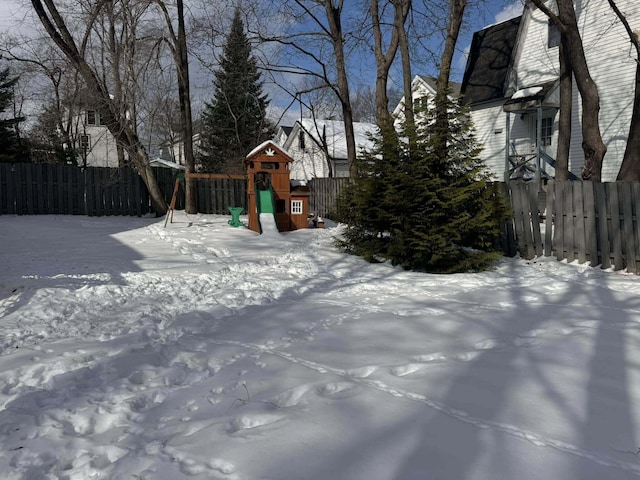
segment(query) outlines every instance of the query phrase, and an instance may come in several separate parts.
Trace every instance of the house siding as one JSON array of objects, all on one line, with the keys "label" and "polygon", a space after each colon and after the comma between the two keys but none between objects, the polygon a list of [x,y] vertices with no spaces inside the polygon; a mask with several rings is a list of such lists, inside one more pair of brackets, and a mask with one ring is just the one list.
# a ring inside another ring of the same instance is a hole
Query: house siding
[{"label": "house siding", "polygon": [[300,129],[294,128],[292,135],[291,142],[286,145],[286,149],[290,156],[296,160],[291,165],[291,171],[290,178],[293,180],[309,180],[313,178],[321,178],[328,177],[328,168],[324,160],[325,154],[310,136],[304,132],[304,149],[300,147],[299,138]]},{"label": "house siding", "polygon": [[[600,120],[601,133],[608,150],[604,160],[602,175],[602,181],[614,181],[618,173],[625,149],[633,102],[636,59],[625,30],[606,0],[577,0],[576,7],[578,22],[591,75],[599,90],[601,103]],[[510,89],[528,87],[558,78],[558,47],[547,49],[547,17],[536,7],[526,17],[509,81]],[[574,81],[574,98],[572,138],[569,169],[579,175],[584,162],[580,121],[582,110],[579,94]],[[640,3],[635,0],[618,0],[617,4],[626,16],[633,30],[640,28]],[[553,130],[557,136],[557,124]],[[555,2],[548,2],[549,6],[553,6]]]},{"label": "house siding", "polygon": [[86,155],[86,165],[93,167],[107,167],[114,168],[119,167],[117,148],[115,139],[108,130],[106,126],[97,126],[85,125],[83,135],[88,135],[90,139],[90,145]]},{"label": "house siding", "polygon": [[497,101],[475,107],[470,113],[475,129],[476,138],[483,147],[480,157],[484,162],[492,177],[496,180],[503,180],[505,168],[506,128],[506,115],[503,111],[503,101]]}]

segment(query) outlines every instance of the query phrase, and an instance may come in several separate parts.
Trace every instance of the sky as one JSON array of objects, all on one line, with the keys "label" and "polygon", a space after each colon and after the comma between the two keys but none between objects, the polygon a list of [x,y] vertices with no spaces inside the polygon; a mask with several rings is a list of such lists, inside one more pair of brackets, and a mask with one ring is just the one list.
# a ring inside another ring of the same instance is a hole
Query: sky
[{"label": "sky", "polygon": [[[458,53],[456,57],[452,74],[452,80],[461,81],[473,32],[491,24],[500,22],[521,14],[522,10],[521,0],[494,0],[489,0],[484,3],[481,11],[477,10],[471,11],[469,27],[463,30],[458,46]],[[5,31],[22,34],[29,34],[38,20],[34,18],[30,2],[26,0],[1,0],[0,5],[0,32]],[[199,67],[193,63],[191,75],[193,85],[192,92],[194,99],[194,112],[199,112],[205,102],[211,98],[211,76],[210,72]],[[283,92],[278,86],[267,83],[264,88],[270,97],[274,117],[279,117],[281,110],[289,106],[291,102],[291,97]],[[300,117],[299,109],[294,105],[291,112],[287,113],[285,122],[291,123]],[[416,74],[433,74],[435,71],[422,71],[423,67],[419,66],[414,69]],[[359,74],[359,81],[372,76]],[[398,72],[391,75],[399,76]],[[401,85],[397,79],[397,86]]]},{"label": "sky", "polygon": [[640,478],[640,362],[640,284],[635,276],[542,258],[531,261],[505,258],[484,274],[433,275],[409,272],[383,264],[370,264],[334,249],[342,228],[325,219],[325,229],[306,229],[279,235],[272,227],[263,235],[228,225],[229,216],[188,215],[179,210],[165,229],[163,217],[0,216],[0,437],[0,477],[4,480],[53,479],[164,480],[422,480],[426,479],[491,480],[501,479],[628,480]]}]

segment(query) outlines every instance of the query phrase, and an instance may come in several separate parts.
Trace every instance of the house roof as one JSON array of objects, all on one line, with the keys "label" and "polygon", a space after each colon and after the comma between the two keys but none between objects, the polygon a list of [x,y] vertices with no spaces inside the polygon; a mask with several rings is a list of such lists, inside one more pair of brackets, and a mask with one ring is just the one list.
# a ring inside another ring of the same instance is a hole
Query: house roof
[{"label": "house roof", "polygon": [[[297,137],[299,131],[305,131],[319,147],[322,145],[322,137],[326,137],[326,142],[329,154],[333,159],[347,159],[346,135],[343,121],[337,120],[301,119],[296,122],[290,135],[284,146],[288,148]],[[361,122],[353,122],[356,147],[359,151],[360,148],[370,149],[374,146],[370,136],[376,133],[378,127],[374,124]]]},{"label": "house roof", "polygon": [[550,106],[556,106],[557,99],[553,95],[556,91],[558,84],[558,80],[553,80],[530,86],[518,90],[505,101],[504,106],[504,110],[514,112],[529,110],[543,104]]},{"label": "house roof", "polygon": [[184,170],[185,168],[184,166],[158,157],[150,160],[150,166],[155,167],[163,167],[167,168],[180,169]]},{"label": "house roof", "polygon": [[[437,81],[436,77],[430,76],[418,75],[418,77],[428,85],[435,95],[436,89],[436,81]],[[461,87],[462,83],[450,81],[449,85],[451,92],[450,91],[451,96],[456,97],[460,94]]]},{"label": "house roof", "polygon": [[506,79],[522,16],[491,26],[474,33],[471,47],[462,83],[461,91],[466,103],[472,104],[504,98]]}]

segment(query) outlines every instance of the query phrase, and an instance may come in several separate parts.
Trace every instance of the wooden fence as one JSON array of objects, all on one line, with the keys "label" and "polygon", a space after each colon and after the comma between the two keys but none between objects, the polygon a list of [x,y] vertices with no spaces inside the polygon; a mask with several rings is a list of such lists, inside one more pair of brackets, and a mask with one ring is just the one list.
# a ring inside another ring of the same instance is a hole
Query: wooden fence
[{"label": "wooden fence", "polygon": [[[579,181],[567,182],[550,181],[541,191],[535,183],[510,183],[508,187],[513,211],[513,228],[519,254],[527,259],[536,256],[554,256],[559,260],[575,261],[617,270],[626,269],[631,273],[640,273],[640,183],[599,183]],[[546,217],[541,230],[540,219],[543,213],[538,201],[541,195],[546,195]]]},{"label": "wooden fence", "polygon": [[[557,182],[551,181],[541,188],[534,182],[512,182],[502,185],[503,192],[509,198],[513,213],[500,240],[506,256],[518,254],[528,259],[538,256],[554,256],[559,260],[585,262],[617,270],[626,268],[629,272],[640,273],[640,183]],[[108,215],[142,215],[152,212],[150,197],[142,181],[132,169],[81,168],[70,166],[43,164],[0,164],[0,215],[70,214],[95,216]],[[247,208],[247,184],[243,178],[218,178],[196,179],[198,211],[202,213],[227,214],[230,206]],[[337,198],[351,179],[345,178],[310,180],[310,211],[329,219],[335,211]],[[155,167],[156,178],[166,201],[170,202],[175,185],[176,171]],[[176,208],[184,208],[184,188],[180,188]]]},{"label": "wooden fence", "polygon": [[[7,214],[29,215],[42,214],[66,214],[95,216],[112,215],[122,215],[139,216],[152,212],[150,197],[145,185],[132,168],[90,168],[82,169],[72,166],[45,164],[29,164],[25,163],[7,164],[0,163],[0,215]],[[231,206],[247,207],[246,190],[246,181],[239,179],[217,178],[215,179],[196,179],[198,211],[201,213],[228,214],[227,208]],[[171,200],[175,183],[176,171],[164,168],[154,168],[159,187],[167,203]],[[184,208],[184,187],[178,195],[176,208]]]},{"label": "wooden fence", "polygon": [[351,180],[350,178],[314,178],[307,183],[311,192],[310,201],[310,211],[322,217],[326,217],[330,218],[335,212],[337,199],[342,191]]}]

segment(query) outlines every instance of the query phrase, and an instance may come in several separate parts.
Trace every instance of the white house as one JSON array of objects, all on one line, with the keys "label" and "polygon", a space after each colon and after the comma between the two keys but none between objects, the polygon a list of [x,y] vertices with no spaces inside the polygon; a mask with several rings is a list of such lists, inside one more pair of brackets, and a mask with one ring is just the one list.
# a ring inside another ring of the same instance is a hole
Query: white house
[{"label": "white house", "polygon": [[[338,120],[327,120],[301,119],[295,123],[287,135],[285,130],[281,128],[276,135],[276,141],[284,143],[277,143],[295,160],[291,165],[290,179],[298,180],[309,180],[313,178],[330,177],[330,165],[334,177],[349,177],[345,130],[343,122]],[[369,149],[374,145],[368,135],[375,134],[377,128],[374,124],[354,122],[354,128],[356,148],[360,150],[362,148]]]},{"label": "white house", "polygon": [[[436,93],[436,78],[430,76],[416,75],[412,81],[412,102],[414,109],[418,111],[425,110],[428,106],[432,104]],[[394,120],[394,125],[397,129],[401,128],[404,120],[404,113],[405,99],[404,95],[392,113]],[[450,97],[457,98],[460,93],[461,84],[456,82],[450,82]]]},{"label": "white house", "polygon": [[[461,91],[465,101],[469,104],[478,139],[484,146],[482,157],[496,179],[504,179],[506,171],[510,177],[517,176],[523,168],[515,168],[527,160],[542,176],[553,177],[558,133],[559,33],[542,11],[527,0],[522,16],[484,29],[474,34]],[[576,0],[576,12],[591,76],[598,87],[601,101],[600,122],[603,139],[608,149],[603,166],[602,181],[612,181],[616,178],[624,153],[633,103],[635,70],[637,60],[625,30],[606,0]],[[578,90],[574,83],[573,115],[569,170],[578,178],[584,162],[581,131],[581,103]],[[640,3],[635,0],[618,0],[618,5],[634,30],[640,28]],[[555,2],[549,0],[548,6],[555,9]]]},{"label": "white house", "polygon": [[78,163],[83,166],[98,167],[109,167],[116,168],[120,166],[115,138],[111,135],[99,110],[85,105],[79,113],[74,116],[74,123],[77,133],[77,147],[79,154]]},{"label": "white house", "polygon": [[[179,131],[174,138],[165,140],[158,146],[158,155],[160,159],[173,163],[182,167],[185,167],[184,143]],[[197,152],[199,151],[201,143],[201,135],[199,131],[197,131],[192,135],[192,140],[194,152],[196,159],[196,163],[198,157]],[[195,129],[199,130],[199,125],[195,125]],[[196,170],[199,170],[199,165],[196,165]]]}]

